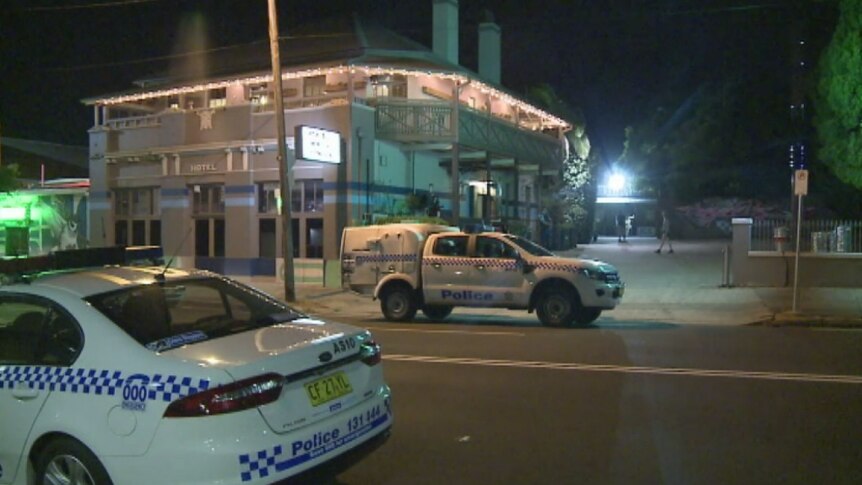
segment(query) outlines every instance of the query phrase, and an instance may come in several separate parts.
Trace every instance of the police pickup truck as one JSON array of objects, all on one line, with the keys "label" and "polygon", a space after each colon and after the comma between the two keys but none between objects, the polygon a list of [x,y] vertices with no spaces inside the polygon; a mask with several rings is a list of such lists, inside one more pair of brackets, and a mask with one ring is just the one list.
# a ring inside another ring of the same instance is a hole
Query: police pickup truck
[{"label": "police pickup truck", "polygon": [[535,310],[542,324],[548,326],[586,325],[596,320],[603,310],[610,310],[619,304],[625,290],[615,266],[599,261],[559,257],[527,239],[514,235],[495,232],[467,233],[443,225],[402,223],[344,228],[341,251],[342,286],[346,289],[380,299],[382,314],[390,321],[410,321],[420,308],[429,319],[441,320],[447,317],[455,306],[482,307]]}]

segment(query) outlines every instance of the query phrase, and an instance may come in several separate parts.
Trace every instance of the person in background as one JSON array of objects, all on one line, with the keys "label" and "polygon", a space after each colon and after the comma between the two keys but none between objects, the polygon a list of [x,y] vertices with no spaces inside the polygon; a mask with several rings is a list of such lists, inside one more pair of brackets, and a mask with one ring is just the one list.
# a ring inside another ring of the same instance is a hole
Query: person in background
[{"label": "person in background", "polygon": [[666,242],[669,249],[668,253],[674,253],[671,242],[669,234],[670,228],[670,220],[666,210],[662,210],[661,238],[661,242],[659,248],[655,252],[658,254],[660,254]]},{"label": "person in background", "polygon": [[618,238],[618,242],[626,242],[626,216],[621,212],[619,212],[616,217],[616,226]]}]

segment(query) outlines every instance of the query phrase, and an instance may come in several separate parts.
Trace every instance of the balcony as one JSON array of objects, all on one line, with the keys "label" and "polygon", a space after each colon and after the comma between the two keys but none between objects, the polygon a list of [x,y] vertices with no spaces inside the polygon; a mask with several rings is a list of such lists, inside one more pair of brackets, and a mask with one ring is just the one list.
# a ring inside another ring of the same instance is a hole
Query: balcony
[{"label": "balcony", "polygon": [[[477,150],[483,150],[529,162],[544,165],[563,160],[563,145],[556,136],[525,128],[499,116],[461,106],[459,113],[459,143]],[[452,122],[452,104],[444,101],[417,101],[388,99],[371,101],[368,103],[376,108],[376,123],[377,137],[403,143],[420,143],[453,142],[455,137]]]}]

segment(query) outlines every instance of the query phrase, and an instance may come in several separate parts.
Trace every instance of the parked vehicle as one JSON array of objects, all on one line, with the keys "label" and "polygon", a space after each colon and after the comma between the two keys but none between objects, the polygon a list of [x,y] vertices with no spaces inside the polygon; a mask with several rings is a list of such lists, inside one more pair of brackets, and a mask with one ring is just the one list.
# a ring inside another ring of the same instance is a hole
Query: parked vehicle
[{"label": "parked vehicle", "polygon": [[452,227],[428,224],[390,224],[344,228],[341,251],[342,287],[380,299],[382,314],[390,321],[410,321],[420,309],[431,320],[445,319],[456,306],[504,308],[535,311],[543,325],[551,326],[586,325],[596,320],[604,310],[614,309],[621,301],[625,288],[614,266],[600,261],[559,257],[531,241],[515,235],[496,232],[466,233]]},{"label": "parked vehicle", "polygon": [[233,280],[209,272],[170,269],[163,265],[130,265],[98,250],[79,250],[32,258],[0,261],[6,281],[0,292],[0,483],[82,483],[95,485],[149,483],[272,483],[339,457],[349,450],[358,457],[384,441],[392,422],[390,391],[383,378],[380,349],[367,330],[310,318],[276,299]]}]

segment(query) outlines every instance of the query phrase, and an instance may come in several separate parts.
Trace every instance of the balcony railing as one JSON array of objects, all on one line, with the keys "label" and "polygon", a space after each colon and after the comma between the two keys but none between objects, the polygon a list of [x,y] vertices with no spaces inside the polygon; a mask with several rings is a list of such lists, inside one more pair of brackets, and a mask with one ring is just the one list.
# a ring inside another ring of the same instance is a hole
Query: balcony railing
[{"label": "balcony railing", "polygon": [[384,102],[374,102],[377,110],[376,121],[376,130],[379,137],[392,138],[402,141],[450,141],[454,139],[454,133],[452,125],[452,107],[450,103],[433,101],[415,102],[404,100],[388,100]]},{"label": "balcony railing", "polygon": [[146,116],[109,119],[104,122],[104,126],[109,129],[124,129],[150,127],[159,126],[161,123],[161,115],[148,115]]}]

